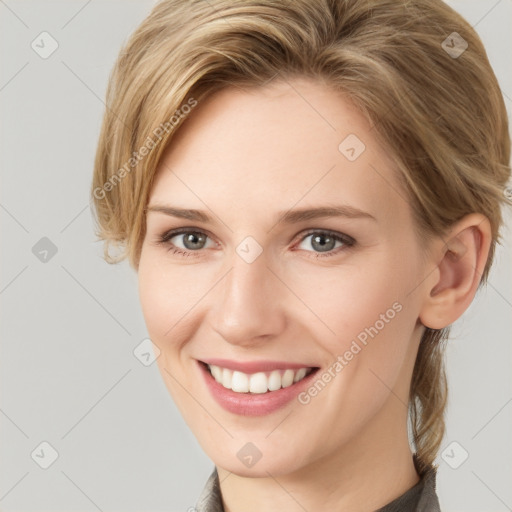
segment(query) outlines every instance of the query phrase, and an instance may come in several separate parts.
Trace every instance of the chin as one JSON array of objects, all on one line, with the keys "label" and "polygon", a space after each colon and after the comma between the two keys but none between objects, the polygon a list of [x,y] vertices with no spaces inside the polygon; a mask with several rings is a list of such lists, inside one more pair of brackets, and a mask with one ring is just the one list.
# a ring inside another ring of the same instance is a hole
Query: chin
[{"label": "chin", "polygon": [[[276,478],[299,470],[308,464],[307,455],[303,453],[300,459],[292,442],[286,444],[282,450],[277,447],[263,441],[252,444],[243,442],[239,440],[231,440],[222,447],[217,445],[211,450],[204,450],[216,466],[242,477],[259,478],[265,478],[271,476]],[[252,453],[253,460],[249,459]]]}]

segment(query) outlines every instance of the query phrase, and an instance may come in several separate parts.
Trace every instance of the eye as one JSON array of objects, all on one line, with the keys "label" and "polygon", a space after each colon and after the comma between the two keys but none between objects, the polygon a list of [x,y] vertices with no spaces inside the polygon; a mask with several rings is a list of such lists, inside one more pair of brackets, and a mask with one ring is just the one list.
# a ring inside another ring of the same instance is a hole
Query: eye
[{"label": "eye", "polygon": [[[313,257],[318,258],[335,256],[341,251],[353,246],[355,244],[355,240],[351,237],[344,234],[327,231],[318,230],[311,232],[301,239],[301,244],[308,245],[313,248],[315,252],[318,251]],[[310,251],[306,248],[298,246],[302,250]],[[305,241],[311,237],[309,242]]]},{"label": "eye", "polygon": [[199,252],[199,250],[210,247],[205,244],[209,238],[207,234],[203,232],[190,229],[191,228],[185,229],[183,228],[178,230],[172,230],[165,233],[159,237],[158,242],[160,244],[171,246],[168,249],[174,254],[179,254],[183,256],[195,256],[194,252]]},{"label": "eye", "polygon": [[[167,246],[171,253],[186,257],[195,256],[199,256],[201,249],[205,249],[215,245],[209,236],[204,232],[190,228],[181,228],[174,230],[168,231],[159,236],[156,244]],[[318,258],[333,256],[355,244],[355,240],[351,237],[345,234],[322,230],[310,231],[310,232],[302,237],[298,248],[307,252],[313,252],[313,257]],[[310,250],[306,247],[299,247],[303,244],[312,247],[313,251]],[[305,242],[308,238],[312,238],[309,242]],[[208,245],[209,240],[213,243]]]}]

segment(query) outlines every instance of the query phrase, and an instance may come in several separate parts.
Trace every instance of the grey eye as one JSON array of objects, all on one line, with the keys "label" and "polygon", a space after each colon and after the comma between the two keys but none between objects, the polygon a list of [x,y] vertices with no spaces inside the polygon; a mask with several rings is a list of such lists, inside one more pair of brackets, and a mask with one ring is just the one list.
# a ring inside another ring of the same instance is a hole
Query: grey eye
[{"label": "grey eye", "polygon": [[[345,242],[338,237],[327,233],[320,233],[313,233],[308,235],[301,241],[301,245],[306,243],[316,251],[319,252],[327,252],[339,247],[343,245]],[[299,248],[305,250],[310,250],[306,247],[301,247],[299,244]],[[308,238],[311,238],[310,242],[306,242]],[[337,242],[339,245],[335,246]]]},{"label": "grey eye", "polygon": [[[198,232],[191,232],[193,231],[177,234],[169,238],[169,241],[175,246],[182,249],[191,250],[197,250],[205,248],[208,237],[206,234]],[[181,240],[183,246],[175,242],[174,239]]]}]

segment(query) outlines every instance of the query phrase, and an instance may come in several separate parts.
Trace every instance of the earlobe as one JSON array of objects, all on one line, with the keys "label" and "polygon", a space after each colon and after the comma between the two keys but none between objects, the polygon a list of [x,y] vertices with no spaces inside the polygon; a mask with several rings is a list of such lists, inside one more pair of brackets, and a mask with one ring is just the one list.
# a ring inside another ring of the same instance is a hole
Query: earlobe
[{"label": "earlobe", "polygon": [[491,229],[489,221],[484,215],[474,213],[466,216],[457,222],[443,239],[439,241],[439,248],[433,251],[433,257],[437,262],[437,272],[433,273],[434,279],[426,282],[425,297],[420,315],[420,319],[423,325],[432,329],[441,329],[451,324],[461,316],[471,303],[476,293],[488,257],[491,240]]}]

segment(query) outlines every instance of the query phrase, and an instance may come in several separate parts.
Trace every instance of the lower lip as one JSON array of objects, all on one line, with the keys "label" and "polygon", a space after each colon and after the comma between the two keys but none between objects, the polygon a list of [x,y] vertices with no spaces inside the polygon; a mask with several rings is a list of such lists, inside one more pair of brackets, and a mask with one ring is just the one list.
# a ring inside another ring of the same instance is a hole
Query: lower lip
[{"label": "lower lip", "polygon": [[283,407],[291,401],[302,391],[307,388],[310,382],[319,369],[316,369],[300,381],[280,390],[263,393],[238,393],[226,388],[217,382],[210,373],[207,367],[202,363],[198,361],[199,368],[213,397],[222,407],[228,411],[239,415],[248,416],[259,416],[269,414]]}]

